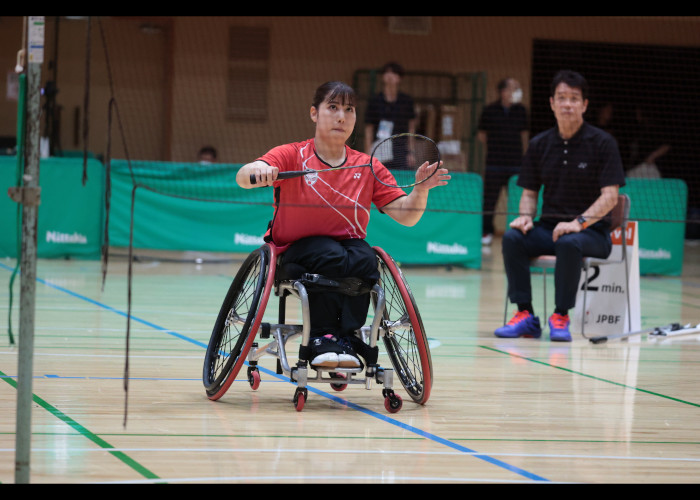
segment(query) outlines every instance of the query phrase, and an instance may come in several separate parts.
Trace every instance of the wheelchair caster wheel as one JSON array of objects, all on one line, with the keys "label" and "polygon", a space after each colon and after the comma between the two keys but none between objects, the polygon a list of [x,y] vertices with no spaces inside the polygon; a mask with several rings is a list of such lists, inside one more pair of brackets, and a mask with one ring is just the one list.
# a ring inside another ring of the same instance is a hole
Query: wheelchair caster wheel
[{"label": "wheelchair caster wheel", "polygon": [[384,406],[388,412],[392,413],[396,413],[401,410],[402,406],[402,398],[396,394],[392,393],[385,396]]},{"label": "wheelchair caster wheel", "polygon": [[[331,383],[331,388],[339,392],[345,390],[348,386],[348,384],[336,383]],[[348,378],[345,374],[332,372],[330,374],[331,379],[332,378],[336,378],[344,380]]]},{"label": "wheelchair caster wheel", "polygon": [[294,395],[293,402],[295,406],[296,411],[301,412],[304,406],[308,393],[306,389],[297,389]]},{"label": "wheelchair caster wheel", "polygon": [[248,379],[251,389],[256,391],[259,387],[261,382],[261,378],[258,368],[248,368]]}]

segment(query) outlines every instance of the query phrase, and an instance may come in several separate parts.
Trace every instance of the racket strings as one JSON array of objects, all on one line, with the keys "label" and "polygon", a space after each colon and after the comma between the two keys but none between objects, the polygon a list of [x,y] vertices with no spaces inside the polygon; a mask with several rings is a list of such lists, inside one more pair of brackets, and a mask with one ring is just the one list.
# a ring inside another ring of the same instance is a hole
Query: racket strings
[{"label": "racket strings", "polygon": [[395,185],[402,187],[412,186],[420,183],[431,177],[439,167],[440,155],[436,144],[430,138],[411,134],[401,134],[390,138],[378,144],[373,153],[373,159],[379,160],[390,172],[395,180]]}]

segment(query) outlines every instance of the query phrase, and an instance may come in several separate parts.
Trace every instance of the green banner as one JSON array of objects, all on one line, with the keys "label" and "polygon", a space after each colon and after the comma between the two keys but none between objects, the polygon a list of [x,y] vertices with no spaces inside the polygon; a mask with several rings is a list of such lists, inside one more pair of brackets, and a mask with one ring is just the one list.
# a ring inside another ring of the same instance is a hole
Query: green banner
[{"label": "green banner", "polygon": [[[87,182],[83,185],[83,158],[50,158],[40,159],[40,183],[41,191],[37,227],[37,257],[42,258],[71,258],[100,259],[103,231],[103,213],[104,173],[102,163],[90,158],[87,165]],[[7,194],[9,188],[17,185],[17,173],[16,156],[0,157],[0,224],[3,230],[0,236],[0,255],[13,258],[17,257],[18,238],[21,233],[21,226],[17,217],[17,203],[11,200]]]},{"label": "green banner", "polygon": [[[630,196],[630,220],[638,221],[639,235],[639,256],[640,274],[647,275],[654,274],[659,275],[678,276],[682,274],[687,203],[687,186],[682,179],[658,179],[626,178],[626,184],[619,191]],[[522,190],[517,184],[517,176],[512,176],[509,182],[508,211],[507,223],[511,222],[517,214],[519,201]],[[540,191],[538,212],[541,208],[542,196]]]},{"label": "green banner", "polygon": [[[273,212],[273,188],[242,189],[235,184],[235,174],[240,165],[208,165],[147,162],[130,162],[114,160],[111,167],[111,207],[109,225],[109,243],[114,246],[128,246],[129,241],[132,189],[136,184],[135,199],[133,247],[168,250],[194,250],[218,252],[249,252],[259,246]],[[398,261],[406,264],[453,265],[475,268],[481,267],[481,234],[482,182],[480,176],[470,173],[454,173],[448,186],[431,190],[428,210],[416,226],[408,228],[400,225],[374,208],[371,213],[367,241],[386,250]]]}]

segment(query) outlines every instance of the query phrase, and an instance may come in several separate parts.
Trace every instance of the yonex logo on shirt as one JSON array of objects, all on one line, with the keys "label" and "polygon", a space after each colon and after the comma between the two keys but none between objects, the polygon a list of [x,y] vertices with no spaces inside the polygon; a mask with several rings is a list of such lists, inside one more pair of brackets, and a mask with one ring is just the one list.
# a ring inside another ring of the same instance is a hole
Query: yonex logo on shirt
[{"label": "yonex logo on shirt", "polygon": [[312,173],[304,176],[304,180],[305,180],[307,185],[309,185],[313,186],[318,180],[319,174],[317,173]]},{"label": "yonex logo on shirt", "polygon": [[353,176],[354,179],[360,179],[361,177],[361,173],[355,173]]}]

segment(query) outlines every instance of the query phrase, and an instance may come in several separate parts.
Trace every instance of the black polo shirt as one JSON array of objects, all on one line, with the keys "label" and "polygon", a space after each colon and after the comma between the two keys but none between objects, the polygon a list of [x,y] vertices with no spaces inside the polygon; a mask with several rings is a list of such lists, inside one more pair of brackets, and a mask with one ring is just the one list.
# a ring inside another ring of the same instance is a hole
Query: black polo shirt
[{"label": "black polo shirt", "polygon": [[[585,122],[574,136],[567,140],[562,139],[556,127],[539,134],[530,141],[518,180],[518,186],[538,192],[543,185],[541,221],[553,224],[563,221],[571,221],[590,207],[601,194],[601,188],[612,185],[624,186],[625,182],[624,170],[616,140],[606,132]],[[609,216],[595,224],[601,229],[609,229]]]},{"label": "black polo shirt", "polygon": [[[368,103],[365,118],[365,123],[378,126],[381,120],[385,120],[393,123],[393,127],[389,135],[409,132],[409,121],[416,118],[413,98],[407,94],[403,93],[398,93],[396,101],[391,102],[387,101],[383,93],[381,92],[372,97]],[[372,139],[373,141],[377,138],[376,134],[379,128],[375,128],[375,135]]]},{"label": "black polo shirt", "polygon": [[514,104],[507,109],[498,101],[485,107],[481,114],[478,129],[487,134],[487,143],[486,166],[520,167],[523,154],[523,146],[521,133],[528,128],[527,110],[522,104]]}]

